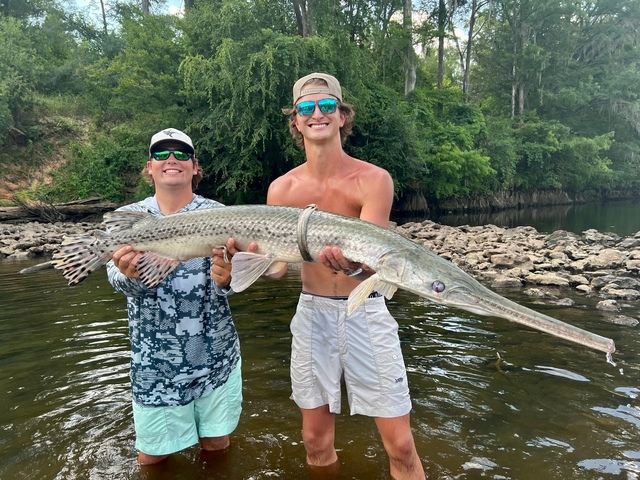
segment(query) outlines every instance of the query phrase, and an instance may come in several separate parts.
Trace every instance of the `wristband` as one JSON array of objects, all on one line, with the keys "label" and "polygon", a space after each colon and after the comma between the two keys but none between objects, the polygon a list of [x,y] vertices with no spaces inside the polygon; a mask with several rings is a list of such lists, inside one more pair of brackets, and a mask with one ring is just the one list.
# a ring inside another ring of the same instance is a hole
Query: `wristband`
[{"label": "wristband", "polygon": [[233,289],[229,286],[228,287],[224,287],[218,286],[214,281],[213,286],[216,294],[222,296],[228,296],[234,293]]},{"label": "wristband", "polygon": [[354,277],[359,275],[363,272],[363,268],[361,267],[359,267],[359,268],[345,272],[346,275],[350,277]]}]

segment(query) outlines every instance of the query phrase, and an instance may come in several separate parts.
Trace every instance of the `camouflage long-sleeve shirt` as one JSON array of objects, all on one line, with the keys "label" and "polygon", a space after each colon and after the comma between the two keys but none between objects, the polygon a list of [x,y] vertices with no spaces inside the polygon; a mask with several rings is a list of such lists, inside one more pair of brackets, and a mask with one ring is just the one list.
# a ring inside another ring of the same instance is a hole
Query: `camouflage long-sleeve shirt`
[{"label": "camouflage long-sleeve shirt", "polygon": [[[180,263],[157,288],[148,288],[141,281],[128,278],[121,274],[111,260],[107,265],[108,279],[115,290],[127,296],[131,353],[131,380],[133,397],[136,403],[146,406],[167,406],[184,405],[224,384],[240,358],[239,341],[226,296],[215,285],[210,276],[211,257],[193,259]],[[119,210],[142,211],[162,216],[154,196],[143,201],[123,207]],[[195,195],[192,202],[180,211],[225,207],[217,202]]]}]

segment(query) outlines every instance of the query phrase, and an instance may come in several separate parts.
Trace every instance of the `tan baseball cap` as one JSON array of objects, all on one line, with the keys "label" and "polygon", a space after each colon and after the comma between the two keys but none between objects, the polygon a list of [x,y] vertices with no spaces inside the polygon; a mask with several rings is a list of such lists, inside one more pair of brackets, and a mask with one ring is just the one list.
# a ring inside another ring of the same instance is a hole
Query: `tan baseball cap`
[{"label": "tan baseball cap", "polygon": [[[332,95],[342,102],[342,91],[339,81],[334,77],[328,74],[322,73],[312,73],[299,79],[293,86],[293,100],[294,105],[300,97],[311,94],[320,93],[326,93]],[[318,79],[323,80],[327,84],[326,86],[317,84],[305,85],[308,82],[313,79]]]}]

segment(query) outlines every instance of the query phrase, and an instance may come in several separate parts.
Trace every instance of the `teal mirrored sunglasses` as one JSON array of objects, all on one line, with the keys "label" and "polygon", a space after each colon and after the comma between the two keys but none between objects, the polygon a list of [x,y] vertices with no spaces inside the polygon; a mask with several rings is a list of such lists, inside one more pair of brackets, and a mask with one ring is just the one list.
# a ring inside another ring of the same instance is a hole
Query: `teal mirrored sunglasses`
[{"label": "teal mirrored sunglasses", "polygon": [[185,152],[181,150],[169,149],[160,151],[154,152],[153,151],[151,155],[153,159],[161,161],[168,159],[171,153],[173,153],[175,159],[181,161],[185,161],[189,160],[193,157],[193,153]]},{"label": "teal mirrored sunglasses", "polygon": [[338,100],[334,98],[326,98],[316,101],[304,101],[297,104],[296,107],[297,111],[300,116],[309,116],[313,114],[317,105],[321,112],[327,114],[336,112]]}]

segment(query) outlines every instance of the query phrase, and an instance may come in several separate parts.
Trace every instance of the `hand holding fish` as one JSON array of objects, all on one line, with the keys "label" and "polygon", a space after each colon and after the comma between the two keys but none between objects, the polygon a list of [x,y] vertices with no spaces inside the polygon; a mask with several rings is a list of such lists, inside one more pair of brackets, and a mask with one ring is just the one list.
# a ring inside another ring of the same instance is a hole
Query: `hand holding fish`
[{"label": "hand holding fish", "polygon": [[327,246],[323,251],[319,253],[319,259],[325,267],[344,273],[345,275],[353,277],[359,280],[364,280],[374,273],[369,267],[362,263],[354,262],[344,257],[339,247],[335,246]]},{"label": "hand holding fish", "polygon": [[144,252],[140,251],[134,251],[132,247],[126,244],[125,246],[116,251],[112,255],[112,259],[115,265],[120,271],[124,275],[129,278],[139,279],[140,277],[137,267],[137,262]]},{"label": "hand holding fish", "polygon": [[[227,239],[225,247],[214,248],[212,251],[212,257],[211,276],[216,285],[220,287],[227,287],[231,284],[232,270],[231,260],[236,253],[241,251],[237,246],[234,238]],[[257,251],[258,247],[255,242],[251,242],[246,251],[252,253]]]}]

